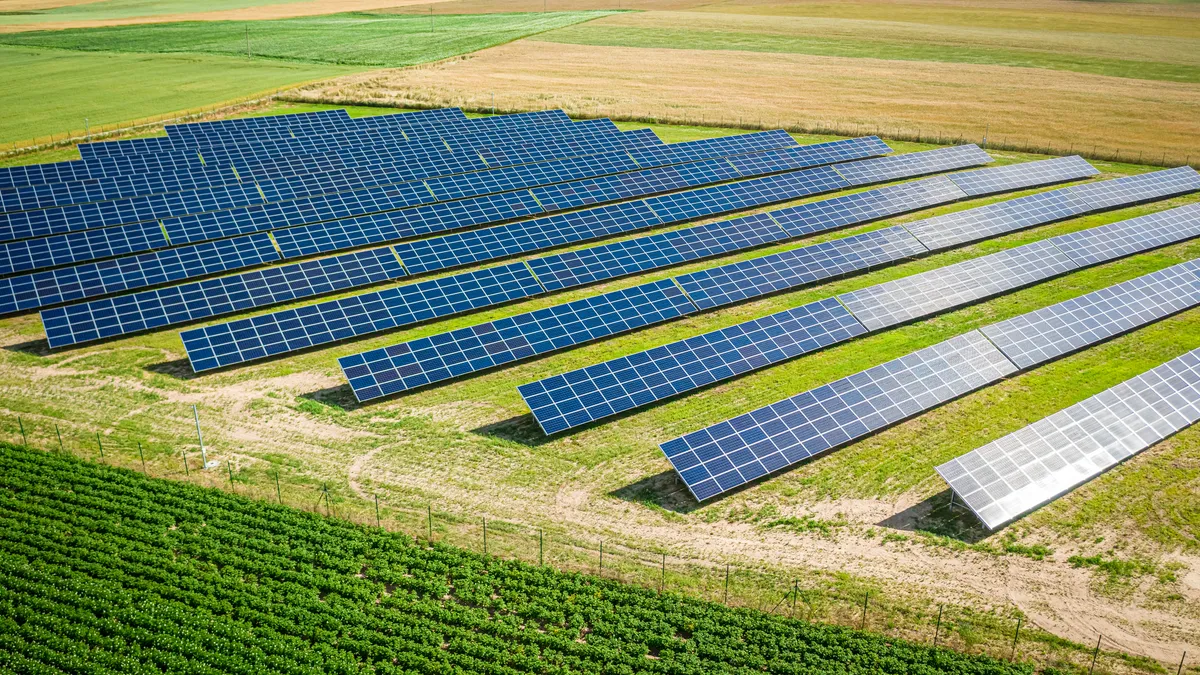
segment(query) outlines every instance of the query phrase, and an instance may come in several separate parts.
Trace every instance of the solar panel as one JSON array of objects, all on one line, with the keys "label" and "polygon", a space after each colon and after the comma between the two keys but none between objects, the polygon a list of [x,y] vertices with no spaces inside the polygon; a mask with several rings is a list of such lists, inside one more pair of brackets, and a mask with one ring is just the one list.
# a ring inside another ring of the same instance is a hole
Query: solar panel
[{"label": "solar panel", "polygon": [[788,236],[767,213],[698,226],[530,260],[529,265],[545,288],[553,291],[690,261],[783,240]]},{"label": "solar panel", "polygon": [[1028,187],[1032,180],[1041,185],[1078,179],[1096,175],[1100,172],[1082,158],[1076,155],[1045,160],[994,167],[986,173],[967,172],[955,174],[949,176],[968,196],[981,196]]},{"label": "solar panel", "polygon": [[265,264],[279,260],[279,256],[268,235],[258,234],[243,238],[203,243],[195,246],[161,250],[136,256],[66,267],[0,279],[0,314],[37,308],[178,281],[182,279],[210,275]]},{"label": "solar panel", "polygon": [[700,309],[709,309],[784,290],[925,253],[926,249],[901,227],[895,226],[850,237],[808,246],[679,276],[675,280]]},{"label": "solar panel", "polygon": [[244,311],[261,305],[288,301],[332,292],[350,287],[382,282],[403,277],[405,273],[389,249],[377,249],[255,271],[240,275],[213,279],[45,310],[41,316],[51,348],[114,337],[173,324],[197,320],[236,311]]},{"label": "solar panel", "polygon": [[755,320],[520,386],[518,390],[546,434],[552,434],[760,368],[849,339],[866,331],[835,299],[828,298]]},{"label": "solar panel", "polygon": [[1194,260],[1099,290],[1064,302],[984,327],[980,330],[1019,367],[1027,368],[1165,317],[1200,303],[1200,280],[1194,272],[1198,264]]},{"label": "solar panel", "polygon": [[775,212],[775,218],[791,236],[797,237],[854,224],[859,224],[935,205],[945,204],[965,198],[965,194],[960,190],[945,175],[914,181],[801,205]]},{"label": "solar panel", "polygon": [[543,292],[523,262],[507,265],[422,282],[182,332],[181,337],[194,371],[200,372],[341,340],[361,334],[384,330],[534,295]]},{"label": "solar panel", "polygon": [[1187,167],[1188,171],[1174,169],[1063,188],[923,220],[909,225],[909,230],[931,250],[950,247],[1005,233],[1072,217],[1099,209],[1126,206],[1136,202],[1167,197],[1200,189],[1200,175]]},{"label": "solar panel", "polygon": [[1016,368],[976,330],[889,362],[662,444],[661,448],[696,499],[703,501],[934,407],[1016,372]]},{"label": "solar panel", "polygon": [[168,243],[157,223],[133,225],[71,233],[43,238],[0,243],[0,274],[10,274],[99,259],[167,247]]},{"label": "solar panel", "polygon": [[649,283],[462,329],[341,358],[339,362],[358,400],[365,401],[521,359],[678,317],[695,311],[694,307],[670,280]]},{"label": "solar panel", "polygon": [[1077,269],[1071,259],[1051,242],[1042,241],[839,295],[838,299],[869,329],[878,330],[1010,290]]},{"label": "solar panel", "polygon": [[994,529],[1049,502],[1200,419],[1200,350],[1195,350],[935,468],[988,529]]},{"label": "solar panel", "polygon": [[1050,240],[1080,265],[1095,264],[1191,238],[1200,236],[1200,204],[1192,204],[1155,213],[1091,229],[1055,237]]},{"label": "solar panel", "polygon": [[857,186],[944,171],[953,168],[961,168],[989,163],[995,161],[976,145],[970,144],[881,158],[850,162],[838,167],[838,171],[847,181],[851,185]]},{"label": "solar panel", "polygon": [[891,153],[891,148],[878,137],[870,136],[830,142],[783,148],[775,152],[740,155],[730,157],[728,162],[745,175],[762,174],[843,162]]}]

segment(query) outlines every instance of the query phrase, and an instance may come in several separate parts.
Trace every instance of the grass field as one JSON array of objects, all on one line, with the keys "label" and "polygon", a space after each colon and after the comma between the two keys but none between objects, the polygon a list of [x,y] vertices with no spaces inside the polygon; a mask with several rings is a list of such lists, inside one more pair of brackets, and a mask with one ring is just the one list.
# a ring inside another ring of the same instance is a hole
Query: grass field
[{"label": "grass field", "polygon": [[[179,451],[196,452],[190,405],[198,404],[210,458],[231,459],[239,490],[273,495],[273,472],[280,471],[290,499],[315,503],[324,482],[341,510],[366,516],[376,493],[400,528],[423,529],[425,504],[433,505],[442,535],[474,545],[480,516],[490,521],[492,544],[528,559],[537,553],[530,531],[540,528],[575,552],[561,561],[581,565],[603,540],[607,556],[629,556],[625,573],[634,579],[657,568],[635,562],[661,550],[693,573],[731,562],[746,574],[797,575],[827,589],[832,615],[854,621],[853,589],[879,590],[891,631],[930,630],[933,597],[976,612],[978,639],[1003,644],[1013,601],[1035,626],[1085,643],[1099,630],[1124,649],[1170,660],[1200,636],[1200,500],[1196,499],[1200,432],[1189,430],[1003,532],[987,537],[967,517],[946,512],[944,487],[931,467],[1200,344],[1200,313],[1195,310],[1004,382],[712,504],[698,507],[687,499],[656,447],[658,442],[920,348],[972,328],[1200,255],[1200,243],[1183,244],[1063,277],[977,305],[830,349],[563,437],[543,438],[518,397],[514,385],[831,295],[1058,234],[1197,200],[1191,197],[1069,221],[878,271],[681,320],[368,406],[355,405],[336,366],[336,357],[765,252],[748,253],[547,297],[192,379],[175,331],[163,331],[57,353],[46,352],[36,315],[0,320],[0,390],[9,438],[17,439],[16,414],[33,442],[53,446],[58,423],[68,449],[94,457],[98,430],[108,459],[135,467],[139,440],[153,471],[183,477]],[[1137,560],[1147,564],[1110,586],[1100,568],[1069,564],[1076,554],[1104,562]],[[672,141],[728,133],[723,129],[658,126],[659,134]],[[720,587],[719,574],[690,577],[676,571],[676,579],[710,595]],[[982,203],[975,201],[852,230],[861,231]],[[1147,169],[1133,165],[1099,164],[1107,176]],[[1030,155],[994,153],[1001,162],[1028,160]],[[202,481],[216,485],[226,478],[211,471]],[[899,143],[907,151],[930,146]]]}]

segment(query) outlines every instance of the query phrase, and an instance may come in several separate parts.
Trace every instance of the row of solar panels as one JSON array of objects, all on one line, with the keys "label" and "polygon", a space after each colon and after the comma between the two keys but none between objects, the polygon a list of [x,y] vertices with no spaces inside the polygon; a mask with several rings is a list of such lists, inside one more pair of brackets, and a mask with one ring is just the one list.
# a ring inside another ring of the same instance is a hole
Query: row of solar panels
[{"label": "row of solar panels", "polygon": [[939,474],[988,528],[992,530],[1062,495],[1174,433],[1200,421],[1200,349],[1194,350],[935,468]]},{"label": "row of solar panels", "polygon": [[[543,285],[533,271],[570,267],[567,254],[472,272],[184,332],[182,337],[194,370],[201,371],[306,348],[543,293],[549,289],[591,282],[583,277],[574,282],[562,276]],[[870,219],[963,198],[966,194],[948,177],[878,189],[774,212],[769,216],[757,216],[644,238],[678,239],[680,256],[717,254],[812,232],[814,219],[821,219],[829,227],[836,227],[856,218]],[[966,152],[929,151],[947,169],[991,160],[972,145]],[[918,175],[930,171],[929,157],[910,160],[910,154],[866,162],[893,163],[901,175]],[[681,219],[744,208],[756,202],[696,201],[705,211],[680,215]],[[646,223],[617,217],[590,233],[592,237],[645,227]],[[1005,168],[988,170],[995,186],[1027,185],[1028,176]],[[550,231],[542,246],[534,239],[526,251],[558,245],[579,232]],[[843,187],[823,178],[811,188],[804,188],[799,194]],[[126,313],[135,327],[148,316],[143,307]],[[77,324],[94,335],[94,314],[79,317]],[[416,268],[400,245],[395,249],[410,273]],[[783,195],[771,192],[763,199],[777,202]],[[109,324],[122,324],[108,312],[104,316]],[[44,312],[48,336],[54,321]],[[162,322],[157,304],[150,319]],[[1083,163],[1088,176],[1095,170]],[[479,255],[492,254],[486,248]]]},{"label": "row of solar panels", "polygon": [[[404,269],[392,256],[411,266],[412,260],[396,248],[372,250],[114,298],[42,312],[51,346],[61,346],[189,321],[231,311],[238,311],[394,279],[423,270]],[[689,231],[655,236],[675,239],[685,236],[692,244],[691,256],[698,257],[765,243],[788,235],[773,220],[767,230],[761,225],[742,233],[741,220],[693,228]],[[990,161],[986,154],[971,147],[966,153],[941,150],[871,160],[870,176],[895,178],[921,175],[937,168],[947,169]],[[441,294],[440,289],[454,288],[464,278],[488,288],[492,277],[506,274],[501,267],[383,292],[400,293],[389,305],[400,304],[402,314],[409,315],[413,295]],[[621,220],[619,211],[603,219],[591,217],[592,230],[559,231],[553,238],[535,239],[526,233],[524,241],[531,247],[550,248],[569,236],[586,238],[665,223]],[[796,192],[770,192],[764,199],[777,200],[840,187],[823,172],[811,181],[792,181]],[[529,263],[548,272],[565,266],[555,255]],[[707,208],[721,212],[743,207],[745,199],[731,203],[727,200],[712,200]],[[859,180],[869,180],[858,163],[834,165]],[[373,304],[381,293],[373,293],[336,302]],[[713,190],[700,190],[689,201],[699,204],[712,197]],[[543,291],[528,271],[518,275],[532,284],[527,290]],[[876,200],[874,191],[853,198],[856,204]],[[555,290],[572,284],[564,278],[546,285]],[[812,148],[815,157],[825,158],[832,148]],[[869,138],[862,151],[873,152],[879,141]],[[736,183],[716,189],[726,193],[739,189]],[[858,144],[856,139],[822,145]],[[691,211],[675,216],[684,219],[696,216]],[[480,303],[487,295],[480,290],[475,299]],[[821,209],[819,204],[806,208]],[[317,306],[323,310],[329,303]]]},{"label": "row of solar panels", "polygon": [[[0,169],[0,189],[96,179],[104,177],[103,169],[83,160]],[[507,126],[523,126],[522,116],[506,115],[482,120],[467,120],[463,118],[461,133],[472,133],[476,128],[486,130]],[[402,117],[410,123],[417,123],[421,120],[445,114],[440,111],[424,111],[386,116],[390,118]],[[101,152],[111,144],[133,143],[128,141],[97,143],[90,149],[83,149],[80,153]],[[308,152],[295,157],[305,157],[308,162],[314,161],[321,153]],[[438,123],[434,121],[429,132],[435,136]],[[278,119],[291,116],[278,116],[274,123],[278,123]],[[228,173],[228,169],[220,168],[222,172]],[[130,156],[137,156],[136,150]],[[455,113],[461,116],[461,111]]]},{"label": "row of solar panels", "polygon": [[[277,230],[273,237],[263,233],[167,249],[161,251],[0,279],[0,313],[34,308],[261,265],[280,260],[402,238],[397,227],[384,232],[379,229],[354,231],[347,223],[330,223],[325,226],[347,232],[339,242],[326,240],[299,250],[299,243],[324,231],[314,227],[299,231]],[[874,136],[736,157],[728,161],[750,161],[747,171],[768,171],[779,168],[821,164],[846,158],[870,156],[890,150]],[[594,184],[586,180],[550,187],[541,193],[546,204],[527,203],[522,209],[555,209],[577,203],[620,198],[664,189],[668,184],[662,180],[638,183],[630,177],[645,177],[642,172],[621,175],[625,183],[600,195],[585,189]],[[486,224],[492,219],[505,220],[512,210],[499,213],[494,202],[487,209],[483,200],[449,203],[409,213],[408,217],[425,229],[462,226],[474,222]],[[610,227],[622,209],[594,210],[565,214],[564,218]],[[738,149],[727,142],[715,148],[710,141],[696,141],[682,152],[703,153]],[[524,227],[541,227],[546,219],[513,223],[504,229],[517,236]],[[735,183],[720,187],[721,192],[742,193],[746,188]],[[370,220],[395,222],[403,211],[392,215],[382,214]],[[361,254],[341,256],[350,266]],[[708,192],[692,193],[692,200],[703,198]],[[474,205],[475,211],[464,212],[466,205]],[[498,196],[501,205],[511,197]]]},{"label": "row of solar panels", "polygon": [[[869,331],[883,329],[1062,272],[1143,249],[1189,238],[1196,234],[1196,208],[1188,207],[1088,232],[1093,250],[1082,245],[1084,235],[1069,235],[862,290],[709,333],[523,385],[518,388],[546,433],[555,433],[709,385]],[[970,242],[1095,211],[1200,190],[1200,176],[1185,168],[1065,188],[997,203],[678,277],[677,283],[700,310],[717,307]],[[1098,250],[1099,242],[1110,242],[1107,250]]]},{"label": "row of solar panels", "polygon": [[[943,342],[662,444],[661,448],[697,499],[705,500],[916,415],[1029,368],[1200,304],[1200,260],[1193,260],[952,338]],[[993,488],[978,495],[952,468],[946,470],[972,500],[968,503],[991,519],[989,525],[1016,514],[1011,505],[998,505],[1009,493],[981,470],[971,480]]]},{"label": "row of solar panels", "polygon": [[[283,258],[294,258],[421,235],[476,226],[584,206],[614,199],[624,199],[700,185],[712,180],[759,176],[851,157],[873,156],[888,150],[874,137],[810,146],[730,155],[723,159],[706,160],[612,176],[540,186],[521,191],[497,193],[453,201],[432,203],[379,213],[288,227],[305,219],[307,211],[301,211],[290,224],[264,217],[262,207],[180,218],[0,243],[0,275],[28,271],[268,231],[272,231]],[[732,151],[731,143],[705,145],[696,140],[698,152]],[[597,211],[589,211],[562,217],[589,220]],[[746,190],[758,183],[744,183],[742,188],[726,186],[724,190]],[[751,138],[746,143],[752,147],[758,140]],[[518,230],[524,226],[519,223],[509,226]]]},{"label": "row of solar panels", "polygon": [[[884,264],[930,251],[921,234],[940,234],[978,216],[978,208],[916,223],[910,229],[897,227],[715,268],[397,345],[341,358],[346,377],[359,400],[368,400],[587,341],[650,323]],[[1062,189],[1005,202],[1019,212],[1038,211],[1042,205],[1073,196],[1083,187],[1103,186],[1090,206],[1080,204],[1080,212],[1100,210],[1112,194],[1130,194],[1129,203],[1200,189],[1200,176],[1190,169],[1166,171]],[[610,401],[597,401],[586,383],[578,392],[557,382],[528,384],[520,389],[544,429],[558,431],[619,412]],[[657,305],[645,318],[626,307],[628,295],[652,297]],[[1008,220],[1009,231],[1029,226],[1025,219]],[[975,238],[993,236],[998,228],[980,228]],[[620,399],[620,390],[611,390],[612,398]],[[1062,212],[1053,220],[1070,216]],[[585,399],[593,406],[579,405]]]}]

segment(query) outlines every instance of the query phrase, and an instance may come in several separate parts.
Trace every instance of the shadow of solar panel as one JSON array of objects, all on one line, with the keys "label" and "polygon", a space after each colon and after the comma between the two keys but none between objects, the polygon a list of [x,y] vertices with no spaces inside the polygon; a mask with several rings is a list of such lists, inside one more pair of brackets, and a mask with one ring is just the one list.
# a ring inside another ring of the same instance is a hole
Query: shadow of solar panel
[{"label": "shadow of solar panel", "polygon": [[702,501],[911,417],[1016,372],[1016,368],[976,330],[933,346],[662,444],[661,448],[696,499]]},{"label": "shadow of solar panel", "polygon": [[0,279],[0,314],[36,308],[168,283],[191,277],[209,275],[274,262],[280,257],[266,234],[259,234],[239,239],[208,242],[191,247],[167,249],[151,253]]},{"label": "shadow of solar panel", "polygon": [[1121,283],[980,329],[1005,355],[1022,368],[1028,368],[1173,314],[1200,303],[1200,279],[1195,275],[1196,263],[1191,261]]},{"label": "shadow of solar panel", "polygon": [[1072,196],[1085,202],[1095,209],[1101,209],[1159,199],[1168,196],[1200,190],[1200,174],[1195,169],[1186,166],[1149,173],[1123,177],[1104,182],[1092,183],[1066,188]]},{"label": "shadow of solar panel", "polygon": [[767,214],[756,214],[751,216],[693,227],[530,260],[528,263],[546,290],[557,290],[663,267],[783,240],[788,236]]},{"label": "shadow of solar panel", "polygon": [[1127,220],[1087,230],[1054,237],[1050,241],[1080,265],[1091,265],[1188,239],[1200,236],[1200,204],[1192,204]]},{"label": "shadow of solar panel", "polygon": [[1066,493],[1170,435],[1200,420],[1200,350],[1195,350],[935,468],[988,529],[995,529]]},{"label": "shadow of solar panel", "polygon": [[854,224],[862,223],[935,205],[948,203],[965,198],[965,194],[960,190],[944,175],[801,205],[773,212],[774,217],[791,236],[796,237]]},{"label": "shadow of solar panel", "polygon": [[232,312],[249,310],[260,306],[311,297],[349,288],[397,279],[406,276],[404,271],[389,249],[376,249],[329,258],[258,270],[243,274],[98,300],[42,311],[42,317],[50,347],[58,347],[117,336],[184,322],[194,321]]},{"label": "shadow of solar panel", "polygon": [[709,309],[768,294],[925,253],[926,249],[901,227],[896,226],[871,232],[729,264],[680,276],[675,280],[700,309]]},{"label": "shadow of solar panel", "polygon": [[694,307],[669,279],[621,290],[462,329],[341,358],[339,362],[359,401],[365,401],[593,340],[685,315],[694,311]]},{"label": "shadow of solar panel", "polygon": [[553,434],[786,360],[867,332],[836,300],[829,298],[758,319],[520,386],[518,390],[546,434]]},{"label": "shadow of solar panel", "polygon": [[968,196],[980,196],[1017,189],[1030,186],[1032,180],[1041,185],[1067,181],[1098,175],[1099,171],[1082,158],[1078,155],[991,168],[987,173],[965,172],[949,176]]},{"label": "shadow of solar panel", "polygon": [[523,263],[514,264],[431,280],[183,332],[181,336],[194,370],[199,372],[338,341],[366,333],[376,332],[542,293],[541,288]]},{"label": "shadow of solar panel", "polygon": [[990,163],[994,160],[977,146],[971,144],[887,157],[850,162],[838,167],[838,172],[850,185],[857,186],[938,172],[958,168],[963,168]]},{"label": "shadow of solar panel", "polygon": [[1042,241],[836,296],[869,330],[878,330],[1010,290],[1077,269],[1069,257],[1050,242]]}]

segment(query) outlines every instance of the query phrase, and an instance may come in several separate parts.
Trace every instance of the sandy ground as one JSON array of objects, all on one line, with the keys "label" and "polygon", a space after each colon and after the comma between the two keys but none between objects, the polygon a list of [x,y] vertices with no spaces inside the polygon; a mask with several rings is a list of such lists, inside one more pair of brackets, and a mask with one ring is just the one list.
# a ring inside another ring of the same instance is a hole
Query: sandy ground
[{"label": "sandy ground", "polygon": [[429,66],[351,75],[299,90],[299,97],[336,102],[366,101],[402,105],[457,105],[480,109],[490,106],[492,91],[500,109],[562,108],[574,115],[652,119],[684,123],[714,123],[835,129],[847,133],[870,132],[960,136],[977,143],[988,129],[991,141],[1068,150],[1122,151],[1126,159],[1139,154],[1171,164],[1200,156],[1200,85],[1132,80],[1050,70],[729,51],[705,51],[584,46],[549,43],[528,39]]}]

